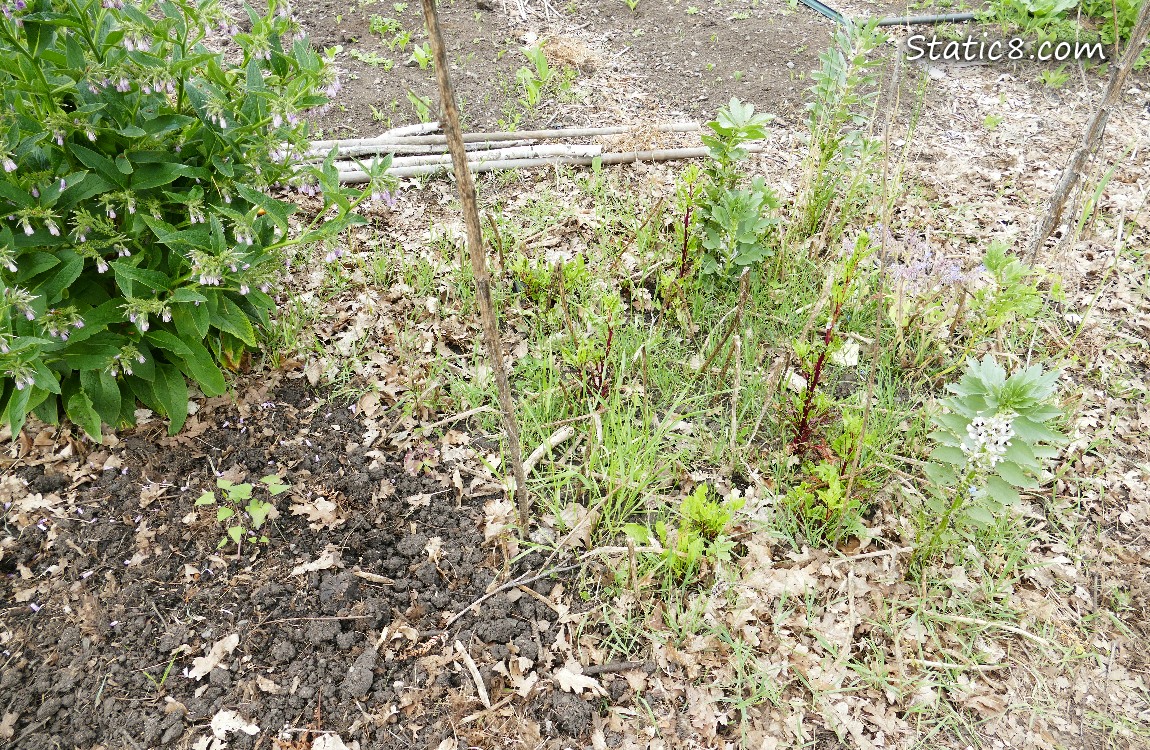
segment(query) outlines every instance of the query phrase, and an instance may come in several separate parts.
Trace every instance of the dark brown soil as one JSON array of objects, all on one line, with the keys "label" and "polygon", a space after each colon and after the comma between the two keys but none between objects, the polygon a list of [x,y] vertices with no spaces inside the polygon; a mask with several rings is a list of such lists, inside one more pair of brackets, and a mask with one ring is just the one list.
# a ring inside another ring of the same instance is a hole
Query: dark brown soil
[{"label": "dark brown soil", "polygon": [[[592,0],[564,5],[553,3],[550,21],[533,14],[526,23],[518,19],[513,4],[486,0],[457,0],[440,7],[440,19],[465,120],[469,129],[505,129],[513,122],[519,127],[587,125],[602,113],[601,99],[624,100],[632,111],[630,115],[709,117],[734,95],[788,120],[801,116],[808,73],[818,66],[818,52],[829,45],[834,24],[805,7],[741,0],[721,4],[642,0],[633,13],[622,0]],[[346,3],[335,0],[300,0],[294,4],[317,49],[343,47],[337,58],[344,87],[331,110],[315,123],[329,137],[365,136],[418,121],[407,95],[408,90],[433,101],[432,117],[438,109],[434,71],[406,65],[412,50],[390,49],[381,35],[370,31],[371,16],[396,19],[418,44],[427,40],[419,2],[408,2],[401,12],[390,2]],[[575,94],[557,92],[531,111],[522,107],[515,71],[528,63],[521,51],[527,33],[549,40],[544,48],[554,70],[572,69],[577,83],[592,82],[580,101]],[[351,56],[354,49],[360,57],[375,55],[395,63],[390,71]]]},{"label": "dark brown soil", "polygon": [[[541,633],[532,623],[553,613],[533,597],[497,595],[442,633],[446,620],[478,599],[495,576],[492,550],[480,547],[483,497],[456,497],[454,487],[404,471],[402,454],[365,453],[351,442],[363,431],[352,413],[294,382],[242,389],[238,405],[211,399],[176,440],[147,425],[127,434],[113,451],[94,454],[78,465],[107,466],[78,490],[71,475],[18,460],[14,474],[34,493],[75,497],[67,518],[46,517],[20,529],[6,512],[0,570],[0,654],[0,716],[14,715],[12,746],[26,749],[185,747],[211,732],[207,724],[222,710],[232,710],[262,730],[258,736],[234,735],[228,747],[267,747],[278,731],[309,728],[336,732],[364,748],[436,747],[462,712],[479,709],[466,671],[450,665],[456,640],[467,649],[498,696],[491,664],[514,652],[535,660],[552,645],[557,627]],[[196,496],[215,485],[218,471],[249,482],[278,471],[294,488],[280,498],[270,542],[236,556],[234,547],[216,550],[221,530],[210,509],[193,507]],[[581,735],[589,729],[590,706],[567,694],[561,707],[536,713],[544,731]],[[311,493],[337,501],[343,524],[318,530],[288,510],[289,499]],[[185,675],[196,659],[233,633],[239,646],[199,681]],[[292,576],[292,567],[318,559],[330,544],[337,550],[343,566]],[[437,564],[426,551],[432,536],[443,541]],[[521,573],[541,563],[530,556],[512,569]],[[545,578],[532,586],[546,596],[554,584]],[[393,637],[376,652],[378,637],[388,628]],[[156,487],[167,487],[162,497],[145,502]],[[377,577],[373,581],[353,574],[357,567]],[[276,748],[301,735],[289,730]]]}]

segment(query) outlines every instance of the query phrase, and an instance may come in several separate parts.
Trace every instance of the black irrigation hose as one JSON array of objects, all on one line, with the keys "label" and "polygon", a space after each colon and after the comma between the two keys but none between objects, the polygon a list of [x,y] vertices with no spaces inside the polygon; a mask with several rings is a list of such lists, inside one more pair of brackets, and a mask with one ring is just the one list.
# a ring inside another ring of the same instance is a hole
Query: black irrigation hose
[{"label": "black irrigation hose", "polygon": [[[877,20],[876,26],[915,25],[928,25],[946,23],[957,23],[975,20],[976,14],[972,12],[916,16],[886,17]],[[837,23],[845,25],[847,21],[839,12],[817,0],[799,0],[803,4]]]},{"label": "black irrigation hose", "polygon": [[957,23],[975,20],[977,14],[970,12],[919,16],[889,17],[882,18],[877,21],[877,26],[883,26],[906,25],[910,26],[919,25],[928,25],[946,23]]}]

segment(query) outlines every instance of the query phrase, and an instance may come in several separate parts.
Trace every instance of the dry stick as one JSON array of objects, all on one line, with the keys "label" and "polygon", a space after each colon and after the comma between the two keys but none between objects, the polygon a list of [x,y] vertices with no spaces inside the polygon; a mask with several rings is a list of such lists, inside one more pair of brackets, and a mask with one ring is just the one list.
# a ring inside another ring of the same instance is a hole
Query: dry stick
[{"label": "dry stick", "polygon": [[[390,142],[385,144],[357,146],[345,146],[337,148],[336,157],[341,159],[392,154],[402,159],[399,155],[427,155],[446,154],[445,145],[411,145],[400,142]],[[526,140],[516,141],[488,141],[465,144],[465,150],[470,153],[487,151],[516,146],[528,146],[533,142]],[[331,152],[331,148],[321,151],[314,148],[304,151],[303,161],[318,162],[325,160]]]},{"label": "dry stick", "polygon": [[629,671],[643,668],[646,664],[645,662],[626,661],[622,662],[612,662],[599,665],[593,665],[582,667],[582,674],[586,676],[594,676],[607,673],[613,673]]},{"label": "dry stick", "polygon": [[447,142],[453,158],[454,172],[460,195],[467,232],[467,240],[489,362],[494,374],[507,437],[521,526],[526,533],[530,512],[530,502],[527,491],[518,426],[502,353],[502,345],[492,298],[474,184],[467,163],[456,100],[450,77],[446,53],[440,29],[434,0],[421,0],[431,45],[441,99],[443,119]]},{"label": "dry stick", "polygon": [[493,708],[481,675],[475,662],[459,640],[454,641],[454,649],[463,661],[475,684],[478,696],[487,711]]},{"label": "dry stick", "polygon": [[1052,195],[1047,210],[1036,226],[1029,250],[1030,260],[1033,264],[1039,250],[1062,217],[1063,209],[1072,189],[1077,185],[1087,157],[1100,144],[1111,110],[1121,93],[1127,78],[1141,54],[1143,42],[1150,31],[1150,2],[1144,2],[1130,36],[1126,51],[1119,65],[1112,70],[1102,102],[1089,121],[1078,147],[1071,156]]},{"label": "dry stick", "polygon": [[541,458],[559,445],[568,440],[575,435],[575,429],[569,425],[565,425],[557,430],[534,450],[523,464],[523,469],[525,474],[529,474]]},{"label": "dry stick", "polygon": [[[742,375],[742,340],[741,336],[736,336],[733,343],[733,348],[735,363],[735,377],[732,391],[730,409],[731,409],[730,448],[733,456],[735,451],[738,428],[738,401]],[[750,328],[746,333],[750,334]]]}]

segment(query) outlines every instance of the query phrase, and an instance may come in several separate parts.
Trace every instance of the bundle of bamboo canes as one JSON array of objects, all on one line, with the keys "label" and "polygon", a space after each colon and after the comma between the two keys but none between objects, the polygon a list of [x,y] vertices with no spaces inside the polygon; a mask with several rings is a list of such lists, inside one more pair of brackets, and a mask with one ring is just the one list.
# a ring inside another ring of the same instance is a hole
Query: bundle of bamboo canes
[{"label": "bundle of bamboo canes", "polygon": [[[621,152],[604,152],[602,146],[581,144],[540,144],[539,141],[581,139],[649,131],[668,133],[696,132],[701,128],[698,123],[688,122],[641,126],[621,126],[502,132],[479,132],[462,135],[471,172],[526,168],[556,164],[579,165],[628,163],[638,161],[662,161],[703,157],[708,152],[702,148],[679,148]],[[393,158],[389,174],[402,177],[452,171],[445,135],[436,133],[440,125],[434,122],[390,130],[375,138],[315,141],[304,155],[306,161],[324,160],[334,150],[341,183],[358,184],[370,180],[365,166],[373,164],[375,159],[387,154]],[[762,147],[751,143],[748,150],[758,152]]]}]

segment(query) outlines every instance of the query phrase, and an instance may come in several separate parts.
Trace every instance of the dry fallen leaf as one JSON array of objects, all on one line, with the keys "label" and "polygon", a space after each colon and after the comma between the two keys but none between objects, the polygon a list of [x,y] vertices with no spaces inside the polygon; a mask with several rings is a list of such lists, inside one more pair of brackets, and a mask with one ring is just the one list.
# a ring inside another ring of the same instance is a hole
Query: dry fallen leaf
[{"label": "dry fallen leaf", "polygon": [[312,741],[311,750],[350,750],[339,735],[327,733],[328,734],[321,734]]},{"label": "dry fallen leaf", "polygon": [[333,545],[328,545],[318,559],[311,562],[298,565],[292,569],[291,575],[303,575],[311,572],[328,569],[342,567],[342,563],[339,557],[339,550]]},{"label": "dry fallen leaf", "polygon": [[253,736],[259,733],[260,729],[257,725],[247,722],[237,712],[230,710],[223,710],[214,715],[210,725],[215,739],[226,740],[228,735],[239,732]]},{"label": "dry fallen leaf", "polygon": [[494,499],[487,502],[484,507],[485,517],[484,542],[503,536],[506,531],[515,526],[515,506],[507,500]]},{"label": "dry fallen leaf", "polygon": [[318,530],[323,527],[334,528],[346,520],[338,516],[338,505],[322,497],[317,497],[291,504],[290,510],[293,515],[307,517],[311,530]]},{"label": "dry fallen leaf", "polygon": [[574,660],[569,660],[563,667],[555,671],[552,676],[562,690],[578,695],[586,691],[597,696],[607,696],[606,691],[598,680],[582,673],[582,666]]},{"label": "dry fallen leaf", "polygon": [[13,712],[5,712],[0,723],[0,739],[9,739],[13,737],[15,732],[15,724],[20,715]]},{"label": "dry fallen leaf", "polygon": [[239,634],[232,634],[214,643],[207,655],[195,658],[192,667],[187,674],[190,679],[200,680],[220,664],[225,657],[231,654],[239,643]]}]

